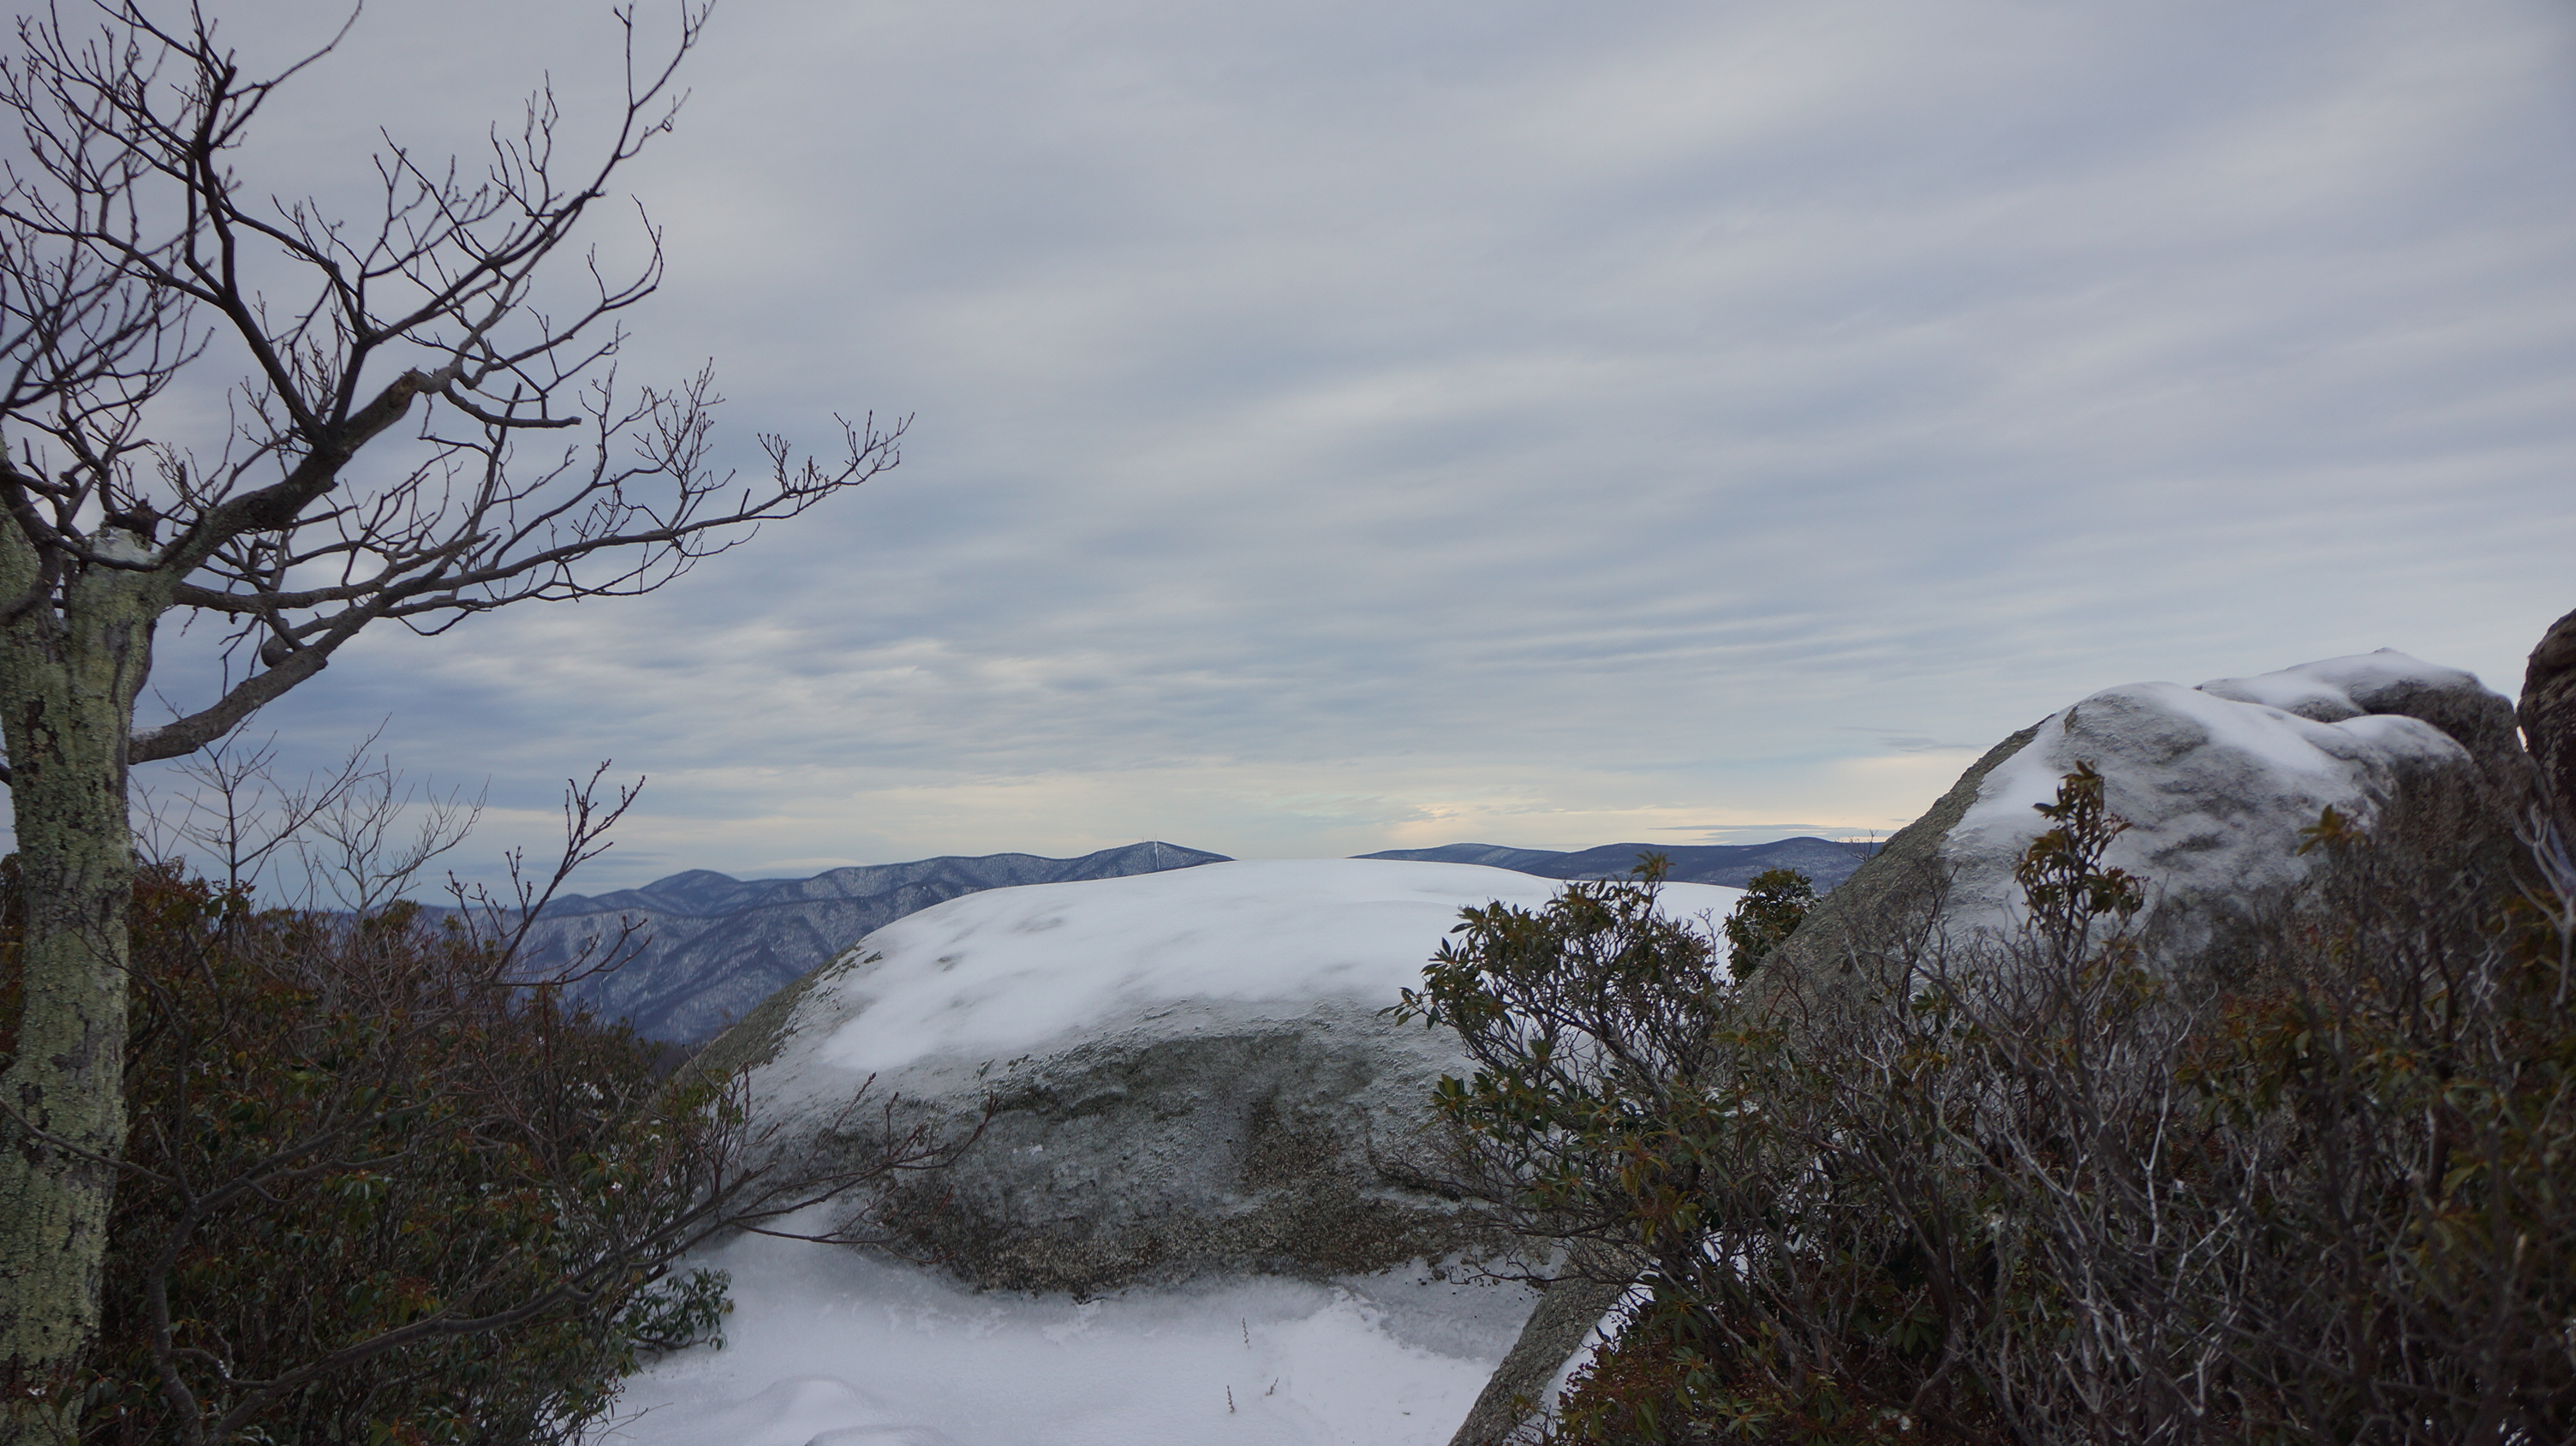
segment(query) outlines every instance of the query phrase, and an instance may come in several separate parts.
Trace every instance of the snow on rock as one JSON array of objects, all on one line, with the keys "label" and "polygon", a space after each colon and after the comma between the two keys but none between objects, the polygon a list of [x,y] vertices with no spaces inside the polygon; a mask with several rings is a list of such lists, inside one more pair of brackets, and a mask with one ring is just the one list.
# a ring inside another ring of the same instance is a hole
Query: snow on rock
[{"label": "snow on rock", "polygon": [[2267,901],[2285,896],[2316,863],[2298,853],[2301,835],[2329,807],[2365,821],[2408,780],[2466,792],[2523,767],[2510,704],[2466,673],[2384,650],[2186,688],[2170,683],[2138,683],[2104,690],[2042,721],[2029,741],[1985,772],[1970,803],[1939,843],[1950,876],[1943,920],[1950,937],[2011,929],[2023,912],[2013,865],[2048,823],[2033,807],[2054,800],[2061,779],[2083,761],[2104,775],[2107,807],[2130,827],[2108,850],[2107,861],[2145,879],[2152,890],[2145,921],[2151,946],[2173,959],[2198,955]]},{"label": "snow on rock", "polygon": [[2324,660],[2250,677],[2213,680],[2200,685],[2198,691],[2220,698],[2271,708],[2323,723],[2337,723],[2371,714],[2403,711],[2383,705],[2416,693],[2489,695],[2473,674],[2423,661],[2388,648],[2371,653]]},{"label": "snow on rock", "polygon": [[1218,1440],[1256,1446],[1435,1446],[1446,1441],[1529,1312],[1534,1293],[1517,1285],[1467,1285],[1405,1270],[1326,1283],[1254,1278],[1127,1291],[1091,1300],[966,1289],[931,1272],[804,1242],[747,1236],[703,1262],[732,1273],[735,1304],[724,1349],[694,1348],[660,1361],[625,1385],[610,1446],[1198,1446]]},{"label": "snow on rock", "polygon": [[[929,1058],[998,1060],[1145,1016],[1160,1006],[1187,1003],[1295,1016],[1319,1000],[1381,1008],[1421,981],[1422,967],[1463,908],[1499,899],[1536,908],[1562,884],[1485,867],[1355,860],[1226,862],[1162,875],[997,890],[937,907],[882,928],[851,952],[878,958],[843,975],[837,991],[839,1021],[815,1058],[851,1074],[897,1070]],[[1736,890],[1673,885],[1667,897],[1684,908],[1730,903]]]},{"label": "snow on rock", "polygon": [[[833,1150],[865,1150],[871,1135],[834,1125],[863,1087],[900,1098],[897,1120],[963,1130],[992,1098],[996,1113],[959,1165],[896,1206],[959,1274],[981,1286],[1088,1293],[1210,1275],[1281,1274],[1321,1280],[1486,1250],[1498,1243],[1482,1218],[1435,1194],[1400,1186],[1385,1167],[1417,1148],[1432,1083],[1472,1069],[1452,1035],[1379,1017],[1411,985],[1464,908],[1499,900],[1536,908],[1562,885],[1498,869],[1413,861],[1224,862],[1166,874],[996,890],[951,901],[881,929],[718,1042],[717,1057],[753,1060],[754,1116],[826,1163]],[[1724,914],[1741,890],[1673,884],[1664,894],[1672,912]]]},{"label": "snow on rock", "polygon": [[[2108,808],[2130,825],[2110,846],[2107,862],[2141,876],[2151,888],[2143,942],[2167,964],[2220,963],[2231,933],[2292,893],[2317,861],[2297,854],[2301,833],[2329,806],[2364,822],[2382,822],[2389,801],[2413,794],[2421,814],[2380,844],[2447,867],[2511,839],[2497,827],[2531,788],[2532,766],[2518,742],[2512,705],[2467,673],[2385,650],[2187,688],[2157,681],[2105,689],[1997,743],[1923,816],[1894,836],[1814,908],[1803,925],[1766,960],[1758,980],[1781,995],[1810,990],[1798,1010],[1832,999],[1861,1003],[1919,953],[2011,933],[2025,912],[2013,867],[2048,823],[2032,806],[2054,801],[2062,778],[2083,761],[2102,773]],[[1462,1432],[1462,1444],[1500,1438],[1499,1429]],[[1487,1428],[1514,1424],[1483,1407]],[[1554,1342],[1582,1357],[1571,1334]]]}]

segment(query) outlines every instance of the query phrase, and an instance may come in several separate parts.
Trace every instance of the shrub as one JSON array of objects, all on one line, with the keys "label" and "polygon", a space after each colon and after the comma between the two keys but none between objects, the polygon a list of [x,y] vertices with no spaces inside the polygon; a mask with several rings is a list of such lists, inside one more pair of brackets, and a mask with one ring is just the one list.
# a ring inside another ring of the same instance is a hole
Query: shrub
[{"label": "shrub", "polygon": [[[2315,890],[2215,979],[2177,979],[2147,964],[2129,930],[2145,885],[2101,862],[2119,829],[2089,768],[2066,779],[2019,871],[2030,923],[2014,936],[1902,959],[1859,992],[1729,986],[1710,975],[1713,941],[1653,913],[1653,879],[1575,887],[1545,911],[1471,910],[1402,1012],[1459,1028],[1480,1068],[1435,1097],[1459,1132],[1459,1188],[1504,1205],[1527,1232],[1584,1246],[1646,1287],[1617,1341],[1577,1378],[1553,1431],[1564,1441],[2560,1441],[2576,1425],[2576,1032],[2570,1032],[2570,868],[2544,839],[2545,887],[2410,868],[2332,813],[2309,832],[2323,858]],[[2415,805],[2399,797],[2380,810],[2383,827]]]},{"label": "shrub", "polygon": [[671,1271],[678,1247],[707,1219],[710,1177],[740,1119],[722,1087],[702,1079],[663,1089],[633,1034],[560,1008],[548,991],[509,988],[502,953],[401,903],[365,919],[255,908],[247,897],[161,868],[144,872],[129,913],[134,1019],[126,1071],[130,1134],[111,1221],[103,1334],[86,1403],[86,1433],[105,1442],[225,1440],[251,1430],[270,1442],[551,1441],[578,1435],[643,1350],[712,1337],[725,1307],[721,1275]]},{"label": "shrub", "polygon": [[[161,864],[143,870],[129,910],[132,1026],[124,1082],[130,1129],[109,1225],[102,1335],[78,1403],[83,1438],[103,1443],[259,1441],[300,1446],[550,1443],[583,1439],[644,1353],[721,1339],[726,1277],[686,1266],[686,1252],[729,1228],[768,1228],[778,1217],[901,1171],[935,1167],[951,1154],[921,1133],[888,1132],[883,1152],[832,1174],[782,1176],[756,1164],[768,1143],[748,1131],[741,1081],[665,1069],[657,1046],[559,1002],[563,975],[531,980],[517,973],[510,914],[433,913],[399,901],[359,915],[257,907],[248,895]],[[0,986],[12,986],[21,907],[13,861],[0,866]],[[570,861],[604,827],[577,793]],[[544,902],[522,890],[520,915]]]},{"label": "shrub", "polygon": [[1749,976],[1769,953],[1792,933],[1817,901],[1810,878],[1786,867],[1764,870],[1751,879],[1745,896],[1723,922],[1722,928],[1729,945],[1729,970],[1739,979]]}]

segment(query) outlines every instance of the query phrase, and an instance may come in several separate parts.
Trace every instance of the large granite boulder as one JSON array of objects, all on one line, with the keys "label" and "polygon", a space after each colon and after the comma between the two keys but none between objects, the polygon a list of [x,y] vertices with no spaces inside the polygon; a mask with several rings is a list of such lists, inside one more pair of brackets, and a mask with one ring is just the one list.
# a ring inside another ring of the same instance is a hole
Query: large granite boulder
[{"label": "large granite boulder", "polygon": [[2516,734],[2513,705],[2466,673],[2385,650],[2196,687],[2147,682],[2106,689],[2012,735],[1980,759],[1924,817],[1898,834],[1819,907],[1765,967],[1777,982],[1812,985],[1872,972],[1892,955],[2009,934],[2023,915],[2013,867],[2047,823],[2032,806],[2053,800],[2060,780],[2083,761],[2103,774],[2107,807],[2130,826],[2110,847],[2106,861],[2145,879],[2151,891],[2139,928],[2149,951],[2171,966],[2227,970],[2229,950],[2257,919],[2293,896],[2319,859],[2299,852],[2301,833],[2327,810],[2398,830],[2390,845],[2423,857],[2500,862],[2510,854],[2512,818],[2535,784]]},{"label": "large granite boulder", "polygon": [[[955,1166],[921,1182],[891,1213],[962,1277],[984,1286],[1094,1294],[1132,1283],[1221,1274],[1276,1274],[1323,1279],[1490,1251],[1504,1245],[1483,1217],[1436,1192],[1408,1187],[1402,1164],[1426,1150],[1427,1102],[1438,1077],[1472,1070],[1453,1034],[1383,1019],[1466,907],[1500,899],[1535,907],[1560,886],[1500,869],[1434,863],[1324,860],[1215,863],[1173,873],[996,890],[954,900],[891,924],[762,1006],[709,1049],[710,1068],[750,1064],[753,1118],[824,1165],[836,1151],[866,1152],[883,1124],[874,1102],[896,1100],[892,1124],[965,1132],[993,1105],[981,1136]],[[1676,884],[1667,897],[1686,912],[1731,908],[1735,889]],[[865,1086],[870,1106],[842,1118]]]}]

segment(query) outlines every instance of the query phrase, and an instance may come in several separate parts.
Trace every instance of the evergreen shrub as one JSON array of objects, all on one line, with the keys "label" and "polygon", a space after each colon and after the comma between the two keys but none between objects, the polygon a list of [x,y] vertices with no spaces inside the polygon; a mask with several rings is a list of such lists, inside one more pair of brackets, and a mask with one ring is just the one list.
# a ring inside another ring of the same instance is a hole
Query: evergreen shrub
[{"label": "evergreen shrub", "polygon": [[[739,1103],[716,1081],[657,1082],[646,1042],[509,979],[507,951],[402,902],[361,918],[256,907],[247,896],[162,867],[145,870],[129,911],[133,966],[126,1097],[131,1125],[110,1225],[103,1332],[84,1402],[84,1438],[106,1443],[246,1440],[314,1446],[553,1442],[581,1437],[643,1352],[720,1338],[726,1278],[673,1263],[727,1193],[719,1176],[741,1126]],[[9,871],[0,959],[15,947],[18,897]]]},{"label": "evergreen shrub", "polygon": [[1479,1068],[1434,1096],[1459,1141],[1454,1184],[1583,1267],[1640,1285],[1618,1338],[1577,1375],[1548,1434],[1557,1442],[2557,1442],[2576,1439],[2576,1030],[2570,1030],[2576,870],[2546,819],[2521,876],[2439,866],[2375,841],[2423,823],[2419,801],[2384,799],[2373,831],[2329,812],[2307,833],[2317,881],[2214,966],[2182,977],[2146,956],[2134,931],[2148,884],[2102,862],[2120,829],[2090,768],[2066,778],[2019,870],[2027,922],[2014,932],[1861,964],[1855,981],[1720,977],[1711,933],[1659,913],[1654,867],[1627,881],[1576,884],[1543,910],[1471,909],[1397,1013],[1458,1028]]}]

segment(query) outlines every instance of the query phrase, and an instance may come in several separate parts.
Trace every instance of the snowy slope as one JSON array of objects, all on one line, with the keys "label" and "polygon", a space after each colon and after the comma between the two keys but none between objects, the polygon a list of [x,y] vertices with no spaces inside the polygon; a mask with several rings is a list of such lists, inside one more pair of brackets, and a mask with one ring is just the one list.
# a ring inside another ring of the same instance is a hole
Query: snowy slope
[{"label": "snowy slope", "polygon": [[[1192,1446],[1221,1441],[1277,1446],[1435,1446],[1447,1440],[1513,1339],[1534,1298],[1520,1287],[1459,1285],[1407,1269],[1327,1283],[1241,1277],[1122,1292],[1100,1300],[965,1290],[930,1272],[798,1242],[748,1239],[711,1257],[737,1280],[728,1349],[686,1351],[635,1378],[621,1404],[633,1417],[614,1439],[640,1446]],[[1380,1008],[1411,984],[1462,908],[1498,899],[1535,907],[1558,886],[1523,874],[1463,865],[1328,860],[1213,864],[1167,874],[990,891],[952,901],[880,929],[848,960],[848,978],[802,1020],[793,1049],[758,1081],[764,1111],[791,1110],[872,1070],[895,1072],[1009,1056],[1165,1012],[1296,1016],[1319,1006]],[[1681,884],[1665,890],[1669,911],[1724,914],[1740,890]]]},{"label": "snowy slope", "polygon": [[[1005,1058],[1173,1004],[1292,1016],[1324,1001],[1382,1007],[1421,982],[1422,968],[1465,908],[1497,900],[1539,908],[1563,886],[1554,881],[1489,867],[1344,859],[1228,862],[1151,875],[988,891],[952,901],[882,927],[844,957],[862,959],[827,999],[818,991],[797,1027],[830,1026],[813,1062],[852,1080],[933,1059],[974,1063]],[[1662,895],[1667,913],[1724,915],[1743,891],[1713,885],[1667,885]],[[754,1083],[762,1094],[806,1089],[835,1094],[820,1082],[775,1080],[767,1070]]]}]

